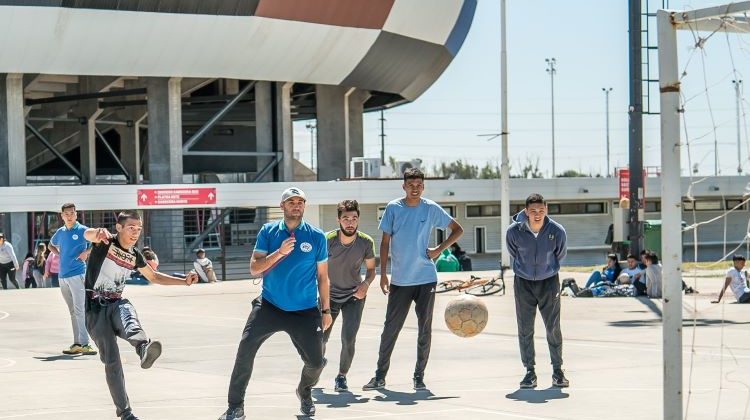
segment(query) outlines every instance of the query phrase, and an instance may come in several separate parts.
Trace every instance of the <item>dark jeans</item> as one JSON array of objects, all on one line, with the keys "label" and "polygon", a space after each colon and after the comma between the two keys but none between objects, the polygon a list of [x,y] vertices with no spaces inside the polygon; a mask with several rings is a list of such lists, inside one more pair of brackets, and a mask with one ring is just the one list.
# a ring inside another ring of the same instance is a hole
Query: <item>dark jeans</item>
[{"label": "dark jeans", "polygon": [[322,342],[323,338],[321,315],[318,307],[297,311],[284,311],[259,297],[253,300],[251,312],[245,325],[237,353],[234,368],[231,376],[228,397],[228,403],[231,408],[243,406],[245,394],[252,373],[255,356],[261,345],[276,332],[284,331],[288,334],[301,357],[304,363],[298,390],[303,399],[309,397],[311,393],[311,389],[317,382],[324,367],[323,348]]},{"label": "dark jeans", "polygon": [[35,278],[33,277],[29,277],[25,279],[25,288],[37,288],[37,284]]},{"label": "dark jeans", "polygon": [[523,365],[528,369],[533,369],[535,365],[534,330],[536,311],[538,306],[545,326],[547,338],[553,368],[559,368],[563,365],[562,352],[562,336],[560,328],[560,284],[558,274],[547,279],[535,281],[523,279],[516,276],[514,282],[514,290],[520,351]]},{"label": "dark jeans", "polygon": [[737,301],[742,304],[746,303],[750,303],[750,292],[744,292]]},{"label": "dark jeans", "polygon": [[418,323],[417,358],[414,375],[422,378],[428,361],[431,347],[431,334],[436,282],[422,285],[410,286],[399,286],[391,284],[388,299],[384,328],[381,338],[376,374],[377,379],[385,379],[390,366],[390,359],[400,332],[411,307],[411,303],[414,302]]},{"label": "dark jeans", "polygon": [[14,285],[16,289],[20,289],[19,285],[15,278],[16,270],[13,261],[5,264],[0,264],[0,283],[3,289],[8,289],[7,281],[9,280]]},{"label": "dark jeans", "polygon": [[360,327],[363,311],[365,304],[365,299],[362,300],[352,297],[344,302],[330,302],[331,315],[333,321],[330,328],[325,331],[323,341],[323,351],[325,355],[326,346],[333,328],[333,324],[341,312],[343,320],[341,336],[342,345],[340,357],[339,373],[343,375],[347,374],[351,366],[355,351],[356,336]]},{"label": "dark jeans", "polygon": [[124,339],[137,349],[140,345],[148,342],[148,337],[142,329],[134,307],[126,298],[105,305],[90,299],[86,303],[86,326],[89,334],[98,348],[100,357],[105,366],[106,381],[115,406],[117,415],[121,416],[131,411],[127,394],[125,388],[124,375],[117,341],[117,337]]},{"label": "dark jeans", "polygon": [[50,273],[49,280],[50,278],[50,283],[51,287],[59,287],[59,273]]}]

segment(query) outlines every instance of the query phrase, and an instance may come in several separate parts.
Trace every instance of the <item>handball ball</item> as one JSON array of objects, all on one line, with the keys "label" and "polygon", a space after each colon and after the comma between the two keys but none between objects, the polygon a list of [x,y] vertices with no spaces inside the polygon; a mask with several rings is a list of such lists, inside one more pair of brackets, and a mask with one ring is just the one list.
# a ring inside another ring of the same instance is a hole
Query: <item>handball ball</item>
[{"label": "handball ball", "polygon": [[472,337],[478,334],[485,328],[488,318],[488,311],[484,302],[480,299],[471,295],[462,295],[449,303],[445,311],[445,319],[448,329],[456,335],[462,337]]}]

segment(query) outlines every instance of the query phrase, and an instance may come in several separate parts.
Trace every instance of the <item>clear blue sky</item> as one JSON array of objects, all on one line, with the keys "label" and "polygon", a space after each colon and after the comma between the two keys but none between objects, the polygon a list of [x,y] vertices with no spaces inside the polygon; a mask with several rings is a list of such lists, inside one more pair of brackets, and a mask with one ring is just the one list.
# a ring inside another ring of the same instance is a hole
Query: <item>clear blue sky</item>
[{"label": "clear blue sky", "polygon": [[[540,167],[546,176],[551,169],[551,134],[550,79],[546,71],[545,57],[556,57],[557,73],[555,78],[556,172],[573,169],[596,174],[606,172],[605,99],[602,87],[611,87],[610,110],[611,167],[627,165],[628,102],[628,1],[552,0],[508,0],[509,127],[511,163],[514,170],[527,160],[539,158]],[[479,0],[471,30],[459,54],[435,84],[415,102],[386,112],[386,155],[402,160],[421,158],[428,167],[440,161],[450,161],[460,158],[479,165],[500,160],[500,140],[489,141],[477,135],[500,132],[500,2],[496,0]],[[720,171],[726,175],[736,174],[737,160],[733,76],[728,44],[741,79],[743,69],[750,75],[750,34],[742,36],[717,34],[708,41],[705,50],[706,75],[714,123],[711,118],[704,88],[701,54],[694,52],[691,33],[682,33],[679,37],[680,69],[688,69],[683,86],[687,98],[699,94],[687,106],[687,132],[694,143],[690,156],[701,174],[714,174],[714,139],[712,125],[717,125]],[[659,166],[659,116],[644,116],[644,164]],[[380,150],[378,113],[365,114],[365,156],[378,158]],[[310,162],[310,137],[303,124],[295,126],[295,148],[303,162]],[[670,9],[686,9],[708,7],[722,2],[671,0]],[[748,141],[743,131],[742,155],[746,171],[750,170]],[[653,77],[658,73],[655,55],[652,61]],[[652,88],[652,101],[658,108],[658,97]],[[686,153],[682,162],[686,173],[688,166]],[[655,19],[651,36],[656,37]],[[685,65],[692,52],[693,59]],[[745,109],[750,109],[745,99]]]}]

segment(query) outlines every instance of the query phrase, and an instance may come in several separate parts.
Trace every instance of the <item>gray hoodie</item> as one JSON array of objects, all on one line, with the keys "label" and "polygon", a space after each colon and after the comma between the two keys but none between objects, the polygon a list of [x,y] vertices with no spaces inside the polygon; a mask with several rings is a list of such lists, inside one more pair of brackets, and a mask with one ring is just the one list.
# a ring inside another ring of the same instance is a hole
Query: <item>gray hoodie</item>
[{"label": "gray hoodie", "polygon": [[539,234],[535,237],[529,226],[527,216],[523,210],[513,217],[514,222],[510,225],[506,233],[507,245],[510,254],[513,258],[513,270],[515,275],[527,280],[544,280],[557,274],[560,268],[560,262],[566,255],[566,233],[562,225],[545,216],[544,222]]}]

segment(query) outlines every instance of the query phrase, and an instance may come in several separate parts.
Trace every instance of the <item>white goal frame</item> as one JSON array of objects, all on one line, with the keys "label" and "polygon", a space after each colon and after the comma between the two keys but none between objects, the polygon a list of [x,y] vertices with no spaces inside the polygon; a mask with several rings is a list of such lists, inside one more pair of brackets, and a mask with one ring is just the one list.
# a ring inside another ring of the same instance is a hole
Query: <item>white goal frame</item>
[{"label": "white goal frame", "polygon": [[681,273],[682,253],[682,195],[680,179],[681,157],[680,124],[680,78],[678,66],[677,30],[708,31],[724,31],[750,33],[750,25],[745,17],[736,15],[750,11],[750,1],[745,1],[689,11],[658,10],[657,14],[661,135],[661,190],[662,212],[663,317],[663,419],[668,420],[683,420],[682,351],[682,277]]}]

